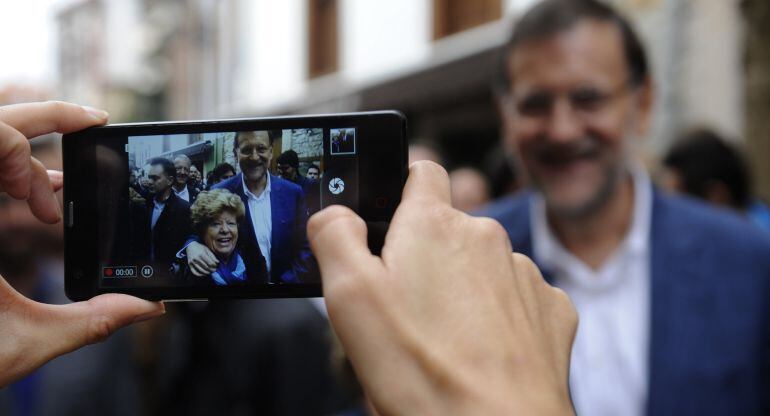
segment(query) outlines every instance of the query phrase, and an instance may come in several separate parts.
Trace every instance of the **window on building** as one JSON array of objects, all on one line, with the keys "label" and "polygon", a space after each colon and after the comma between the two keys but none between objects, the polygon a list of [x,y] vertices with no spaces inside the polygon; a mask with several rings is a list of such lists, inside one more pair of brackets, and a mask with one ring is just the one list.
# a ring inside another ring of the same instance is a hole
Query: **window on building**
[{"label": "window on building", "polygon": [[338,6],[338,0],[309,0],[308,15],[309,20],[308,25],[308,46],[309,50],[308,69],[308,76],[312,78],[331,73],[337,70],[338,62],[338,30],[337,26]]},{"label": "window on building", "polygon": [[502,0],[433,0],[434,10],[434,39],[438,39],[499,19],[502,15]]}]

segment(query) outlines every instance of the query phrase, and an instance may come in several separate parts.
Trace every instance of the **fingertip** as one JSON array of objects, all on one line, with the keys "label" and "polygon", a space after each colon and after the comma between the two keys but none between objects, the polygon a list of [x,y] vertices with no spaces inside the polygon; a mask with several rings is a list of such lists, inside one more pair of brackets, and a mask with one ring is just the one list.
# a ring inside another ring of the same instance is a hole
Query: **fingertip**
[{"label": "fingertip", "polygon": [[365,222],[349,208],[340,206],[331,206],[315,214],[308,223],[308,239],[322,271],[322,277],[327,280],[342,271],[348,270],[359,266],[373,256],[367,244],[367,230]]},{"label": "fingertip", "polygon": [[432,171],[440,174],[442,173],[448,177],[448,174],[445,168],[441,165],[433,161],[429,160],[420,160],[411,163],[409,166],[410,175],[413,171],[414,172]]},{"label": "fingertip", "polygon": [[446,170],[440,165],[431,161],[423,160],[411,163],[409,170],[409,176],[405,185],[402,197],[402,201],[423,199],[433,199],[448,204],[451,202],[451,197],[449,176]]},{"label": "fingertip", "polygon": [[61,190],[63,186],[63,172],[56,170],[48,170],[47,172],[49,179],[54,192]]},{"label": "fingertip", "polygon": [[93,120],[95,123],[102,124],[106,123],[109,118],[109,114],[107,111],[88,106],[80,106]]},{"label": "fingertip", "polygon": [[166,313],[165,304],[162,302],[151,302],[156,306],[155,309],[151,310],[146,313],[136,316],[132,322],[133,324],[149,320],[163,315]]},{"label": "fingertip", "polygon": [[357,218],[360,219],[360,217],[348,207],[340,205],[332,205],[316,213],[309,218],[307,225],[308,239],[314,239],[317,234],[328,224],[336,219],[343,217]]},{"label": "fingertip", "polygon": [[109,115],[106,111],[87,106],[59,101],[48,101],[44,102],[27,103],[5,106],[0,109],[0,121],[19,131],[23,135],[29,139],[40,135],[54,132],[67,133],[84,129],[93,126],[105,124],[108,120]]}]

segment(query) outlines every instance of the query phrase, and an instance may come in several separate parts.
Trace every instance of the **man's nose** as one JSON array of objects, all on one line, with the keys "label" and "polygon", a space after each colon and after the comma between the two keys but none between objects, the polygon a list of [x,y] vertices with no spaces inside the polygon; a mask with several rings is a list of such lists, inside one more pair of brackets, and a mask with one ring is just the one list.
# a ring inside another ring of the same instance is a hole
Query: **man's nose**
[{"label": "man's nose", "polygon": [[582,138],[584,134],[584,124],[574,109],[567,100],[562,99],[555,102],[552,111],[551,115],[548,121],[548,135],[551,140],[557,142],[567,142],[573,140]]}]

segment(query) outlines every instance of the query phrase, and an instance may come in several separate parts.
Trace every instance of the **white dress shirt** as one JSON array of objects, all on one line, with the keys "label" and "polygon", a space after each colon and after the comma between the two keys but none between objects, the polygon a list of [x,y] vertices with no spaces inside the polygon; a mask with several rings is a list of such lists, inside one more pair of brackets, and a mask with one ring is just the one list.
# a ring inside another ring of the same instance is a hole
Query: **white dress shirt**
[{"label": "white dress shirt", "polygon": [[151,228],[153,231],[155,227],[158,220],[164,209],[166,204],[165,201],[161,202],[160,202],[156,199],[154,200],[153,201],[153,208],[151,222]]},{"label": "white dress shirt", "polygon": [[181,191],[177,191],[176,188],[172,187],[173,191],[174,191],[175,195],[188,202],[190,202],[190,197],[187,185],[185,185],[184,189]]},{"label": "white dress shirt", "polygon": [[267,179],[265,188],[261,194],[257,196],[250,192],[243,178],[243,189],[248,201],[248,205],[252,221],[252,225],[262,254],[266,261],[266,267],[269,274],[271,270],[271,259],[270,255],[272,243],[272,221],[270,195],[271,191],[271,184],[270,175],[266,173]]},{"label": "white dress shirt", "polygon": [[640,167],[634,167],[632,171],[634,194],[633,219],[629,230],[619,247],[598,269],[594,270],[569,252],[559,241],[548,225],[542,196],[537,195],[532,201],[533,256],[553,278],[554,283],[569,295],[578,312],[579,324],[573,349],[570,373],[570,389],[577,414],[599,416],[641,415],[645,412],[647,396],[650,305],[650,232],[652,205],[652,186],[648,174]]}]

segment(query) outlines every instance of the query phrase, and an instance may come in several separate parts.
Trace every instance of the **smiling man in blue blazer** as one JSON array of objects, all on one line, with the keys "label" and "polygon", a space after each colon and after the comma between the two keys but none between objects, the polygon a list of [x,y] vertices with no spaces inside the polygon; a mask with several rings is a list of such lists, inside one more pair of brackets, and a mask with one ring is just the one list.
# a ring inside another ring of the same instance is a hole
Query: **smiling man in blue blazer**
[{"label": "smiling man in blue blazer", "polygon": [[647,173],[633,155],[634,142],[648,133],[654,97],[644,49],[626,20],[611,8],[596,0],[543,0],[520,19],[505,49],[502,109],[506,141],[530,179],[534,190],[497,202],[481,214],[497,219],[508,231],[514,250],[532,257],[551,283],[567,291],[579,312],[580,322],[573,350],[570,375],[571,394],[578,414],[594,415],[725,414],[770,414],[770,240],[744,220],[693,201],[664,196],[655,190]]},{"label": "smiling man in blue blazer", "polygon": [[[306,225],[308,216],[304,193],[300,186],[269,173],[268,169],[272,159],[274,134],[264,131],[236,132],[234,150],[242,173],[214,186],[213,189],[226,189],[241,197],[246,209],[246,219],[239,227],[239,247],[247,263],[247,274],[254,276],[249,271],[249,258],[264,257],[267,269],[266,277],[250,283],[306,283],[309,278],[318,278],[317,273],[311,273],[315,268],[306,234]],[[217,261],[213,253],[201,244],[195,242],[188,245],[186,253],[191,271],[198,276],[208,275],[216,269]],[[249,253],[249,246],[253,252],[257,247],[261,253]]]}]

